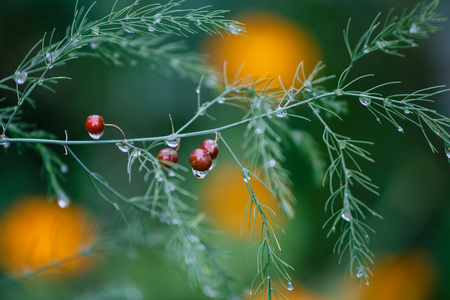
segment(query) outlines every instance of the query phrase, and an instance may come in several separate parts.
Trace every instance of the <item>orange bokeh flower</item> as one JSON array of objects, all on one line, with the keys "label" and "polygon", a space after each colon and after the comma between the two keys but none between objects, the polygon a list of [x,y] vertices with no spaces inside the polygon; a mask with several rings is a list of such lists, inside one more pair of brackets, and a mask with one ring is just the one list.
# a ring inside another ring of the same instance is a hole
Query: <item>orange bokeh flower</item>
[{"label": "orange bokeh flower", "polygon": [[[250,198],[249,192],[243,178],[241,170],[235,165],[221,165],[219,170],[215,170],[209,174],[207,179],[209,183],[201,193],[201,204],[207,215],[212,221],[214,227],[232,235],[240,235],[244,218]],[[271,193],[263,184],[253,177],[251,183],[255,194],[259,203],[269,206],[276,214],[276,218],[282,225],[286,220],[279,208],[279,204],[272,198]],[[255,234],[258,234],[261,227],[261,217],[256,213]],[[244,224],[244,233],[249,232],[249,216],[247,212],[247,217]],[[253,226],[254,215],[252,210],[251,215],[251,225]],[[270,217],[267,212],[266,217]]]},{"label": "orange bokeh flower", "polygon": [[245,36],[227,35],[223,37],[217,36],[208,37],[203,45],[202,50],[209,55],[211,64],[221,71],[224,61],[226,61],[227,80],[230,82],[242,65],[239,78],[248,78],[247,84],[257,79],[274,79],[270,88],[281,88],[279,81],[279,76],[285,87],[289,88],[292,84],[294,76],[300,62],[304,62],[307,76],[320,59],[320,52],[318,44],[312,35],[298,25],[272,13],[260,12],[241,15],[233,18],[245,24]]},{"label": "orange bokeh flower", "polygon": [[47,274],[73,274],[85,269],[92,265],[92,259],[88,257],[87,251],[91,250],[97,239],[97,226],[95,221],[83,210],[73,204],[66,208],[62,208],[54,201],[50,201],[45,197],[33,196],[18,200],[0,217],[0,265],[3,270],[10,274],[18,276],[29,273]]}]

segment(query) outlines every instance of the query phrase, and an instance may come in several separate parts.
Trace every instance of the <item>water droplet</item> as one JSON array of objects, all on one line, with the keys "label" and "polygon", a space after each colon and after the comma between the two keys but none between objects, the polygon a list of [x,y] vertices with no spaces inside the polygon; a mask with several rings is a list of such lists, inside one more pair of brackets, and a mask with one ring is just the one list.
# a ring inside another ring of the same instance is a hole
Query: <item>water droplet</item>
[{"label": "water droplet", "polygon": [[232,24],[227,24],[225,25],[228,31],[233,34],[236,35],[241,31],[240,29],[236,27]]},{"label": "water droplet", "polygon": [[16,71],[14,75],[14,79],[16,83],[20,85],[24,84],[26,80],[28,75],[27,72],[23,71]]},{"label": "water droplet", "polygon": [[274,159],[270,159],[266,164],[267,167],[271,168],[275,167],[276,163],[276,160]]},{"label": "water droplet", "polygon": [[169,139],[165,140],[166,145],[172,148],[174,148],[178,147],[180,140],[179,138],[171,138],[173,137],[175,136],[173,135],[172,134],[170,139],[169,137]]},{"label": "water droplet", "polygon": [[95,35],[98,35],[99,33],[99,27],[97,26],[91,28],[91,33]]},{"label": "water droplet", "polygon": [[206,171],[199,171],[192,169],[193,174],[198,178],[201,179],[205,178],[209,171],[208,170]]},{"label": "water droplet", "polygon": [[3,146],[5,149],[9,147],[10,145],[10,143],[6,141],[2,141],[1,143],[0,141],[0,146]]},{"label": "water droplet", "polygon": [[139,150],[133,150],[133,152],[131,154],[132,157],[137,157],[141,155],[141,151]]},{"label": "water droplet", "polygon": [[287,287],[286,285],[287,290],[292,291],[294,288],[294,284],[293,286],[292,282],[288,282]]},{"label": "water droplet", "polygon": [[168,176],[171,177],[175,177],[176,175],[176,173],[172,170],[171,169],[168,173]]},{"label": "water droplet", "polygon": [[370,53],[370,47],[369,49],[368,45],[364,45],[363,49],[363,53],[366,54]]},{"label": "water droplet", "polygon": [[102,133],[96,134],[89,133],[89,135],[92,136],[90,137],[94,139],[98,139],[103,135],[103,131]]},{"label": "water droplet", "polygon": [[404,112],[406,114],[410,114],[410,111],[407,109],[405,109]]},{"label": "water droplet", "polygon": [[123,29],[127,32],[130,33],[134,33],[135,31],[136,30],[132,27],[126,24],[122,24]]},{"label": "water droplet", "polygon": [[216,298],[217,294],[217,292],[209,285],[204,285],[203,287],[203,291],[205,295],[211,298]]},{"label": "water droplet", "polygon": [[165,191],[169,193],[175,191],[176,187],[171,183],[167,183],[165,186]]},{"label": "water droplet", "polygon": [[447,156],[449,160],[450,158],[450,143],[446,142],[444,143],[446,144],[444,144],[446,156]]},{"label": "water droplet", "polygon": [[189,234],[186,236],[189,241],[193,243],[197,243],[200,242],[200,238],[197,235],[193,234]]},{"label": "water droplet", "polygon": [[360,97],[359,100],[361,104],[365,106],[369,106],[371,103],[371,99],[363,96],[364,97]]},{"label": "water droplet", "polygon": [[399,126],[397,127],[399,128],[397,128],[399,132],[403,132],[403,128]]},{"label": "water droplet", "polygon": [[200,92],[200,87],[197,87],[196,89],[196,93],[199,94]]},{"label": "water droplet", "polygon": [[213,159],[210,167],[208,171],[209,171],[213,170],[216,165],[216,159],[214,159],[214,161]]},{"label": "water droplet", "polygon": [[92,50],[93,48],[93,50],[96,49],[98,47],[98,43],[96,42],[90,42],[89,44]]},{"label": "water droplet", "polygon": [[199,251],[203,251],[207,248],[206,247],[205,245],[201,243],[201,244],[198,245],[197,248]]},{"label": "water droplet", "polygon": [[356,272],[357,270],[356,277],[359,278],[360,278],[364,276],[365,274],[364,268],[362,266],[358,266],[357,268],[356,266]]},{"label": "water droplet", "polygon": [[280,118],[285,118],[287,115],[287,111],[285,110],[281,110],[283,109],[279,108],[276,113],[276,116]]},{"label": "water droplet", "polygon": [[343,219],[348,222],[352,221],[351,220],[351,215],[350,210],[345,210],[341,215],[342,219]]},{"label": "water droplet", "polygon": [[419,33],[421,29],[420,28],[417,24],[413,23],[409,29],[409,33],[412,34],[417,34]]},{"label": "water droplet", "polygon": [[345,149],[346,147],[346,142],[341,142],[340,145],[340,149]]},{"label": "water droplet", "polygon": [[67,197],[63,196],[64,197],[60,197],[57,201],[59,207],[64,208],[68,207],[70,203],[70,201]]},{"label": "water droplet", "polygon": [[260,127],[259,127],[255,129],[255,134],[260,135],[262,135],[264,133],[264,129]]},{"label": "water droplet", "polygon": [[369,281],[366,281],[366,286],[369,286]]},{"label": "water droplet", "polygon": [[172,218],[171,222],[172,222],[173,225],[178,225],[182,222],[177,218]]},{"label": "water droplet", "polygon": [[225,101],[225,97],[220,97],[222,98],[219,98],[217,102],[220,104],[223,104]]},{"label": "water droplet", "polygon": [[155,173],[155,179],[159,182],[163,181],[163,176],[162,178],[161,171],[160,173],[159,171]]},{"label": "water droplet", "polygon": [[60,167],[60,172],[63,174],[67,174],[68,172],[68,166],[65,164],[61,164]]},{"label": "water droplet", "polygon": [[149,33],[150,32],[154,32],[155,30],[155,28],[153,26],[149,25],[148,28]]},{"label": "water droplet", "polygon": [[197,20],[196,23],[197,26],[201,26],[202,25],[201,20]]},{"label": "water droplet", "polygon": [[154,20],[153,24],[157,24],[161,22],[161,14],[159,13],[154,16],[155,20]]},{"label": "water droplet", "polygon": [[380,49],[382,50],[383,49],[387,46],[387,42],[385,41],[376,41],[376,46]]},{"label": "water droplet", "polygon": [[339,96],[343,95],[343,93],[344,93],[342,89],[336,89],[335,92],[336,95]]},{"label": "water droplet", "polygon": [[122,210],[121,209],[118,203],[113,203],[114,208],[118,211]]},{"label": "water droplet", "polygon": [[129,148],[127,145],[122,142],[118,142],[117,144],[116,142],[116,146],[120,149],[119,150],[123,152],[128,152]]}]

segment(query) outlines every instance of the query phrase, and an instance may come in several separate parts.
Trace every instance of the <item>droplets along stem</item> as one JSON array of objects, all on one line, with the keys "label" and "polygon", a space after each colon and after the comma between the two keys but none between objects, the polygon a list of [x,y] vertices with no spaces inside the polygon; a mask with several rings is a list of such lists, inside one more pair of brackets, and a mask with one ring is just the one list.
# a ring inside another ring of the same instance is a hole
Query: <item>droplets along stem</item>
[{"label": "droplets along stem", "polygon": [[[357,161],[357,157],[373,162],[367,151],[358,146],[358,144],[368,144],[368,142],[360,141],[356,141],[344,136],[334,133],[318,112],[315,104],[310,103],[309,106],[317,118],[324,126],[323,140],[327,147],[330,161],[330,165],[327,171],[330,192],[331,194],[326,203],[325,209],[330,208],[332,216],[328,220],[325,225],[331,223],[331,227],[328,236],[335,232],[338,224],[343,221],[342,226],[342,232],[335,245],[333,250],[341,254],[340,261],[347,250],[350,258],[347,268],[352,276],[356,270],[363,270],[366,280],[371,273],[368,263],[373,263],[372,259],[373,254],[368,247],[369,241],[369,237],[367,231],[373,230],[359,219],[365,219],[364,209],[374,215],[379,216],[365,204],[354,196],[351,191],[351,187],[356,183],[377,195],[376,187],[362,171]],[[342,206],[335,211],[335,201],[342,198]],[[350,169],[347,162],[353,162],[355,169]]]},{"label": "droplets along stem", "polygon": [[248,222],[249,229],[253,241],[256,228],[255,224],[257,217],[261,218],[262,224],[260,229],[261,237],[252,247],[259,244],[257,252],[257,267],[258,273],[256,273],[252,286],[259,276],[262,280],[256,287],[254,291],[255,298],[258,293],[264,293],[266,287],[267,299],[270,299],[272,294],[275,295],[279,294],[275,287],[272,277],[278,276],[289,282],[287,287],[292,280],[287,269],[293,269],[290,265],[283,261],[275,252],[272,242],[275,241],[277,250],[281,251],[281,247],[279,243],[277,231],[284,232],[281,226],[276,219],[274,211],[269,207],[259,202],[258,197],[255,193],[251,181],[251,175],[260,181],[260,179],[244,167],[221,135],[220,141],[225,145],[242,171],[243,179],[245,183],[250,197],[245,216],[242,229],[243,230],[245,226],[245,222]]},{"label": "droplets along stem", "polygon": [[[128,227],[130,224],[121,206],[115,199],[121,199],[121,203],[131,207],[141,214],[148,214],[170,228],[171,236],[167,249],[173,251],[185,265],[191,283],[205,291],[205,286],[210,286],[207,291],[217,296],[234,293],[231,277],[225,269],[219,265],[202,237],[203,233],[200,216],[193,216],[186,204],[179,198],[178,194],[194,197],[178,186],[174,180],[167,177],[157,159],[144,149],[138,149],[133,146],[135,151],[140,151],[139,155],[130,157],[129,161],[141,160],[142,167],[150,172],[160,174],[151,181],[147,195],[127,198],[108,185],[100,176],[90,171],[80,160],[68,146],[67,151],[89,176],[97,193],[120,212]],[[97,184],[107,190],[111,195],[104,194],[99,188]],[[146,165],[149,161],[151,165],[150,169]],[[195,264],[190,263],[195,260]]]}]

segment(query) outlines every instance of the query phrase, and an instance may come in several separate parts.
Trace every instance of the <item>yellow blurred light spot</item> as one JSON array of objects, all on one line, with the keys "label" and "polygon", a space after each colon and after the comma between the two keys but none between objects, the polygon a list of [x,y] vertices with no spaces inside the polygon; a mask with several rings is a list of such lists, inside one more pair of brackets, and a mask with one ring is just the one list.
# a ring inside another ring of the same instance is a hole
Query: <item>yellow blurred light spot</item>
[{"label": "yellow blurred light spot", "polygon": [[[201,192],[201,203],[207,215],[212,221],[213,226],[223,231],[232,235],[240,235],[242,226],[249,201],[250,201],[250,195],[246,183],[244,182],[241,170],[235,166],[231,166],[221,165],[219,169],[213,171],[207,176],[208,183],[207,187]],[[271,196],[271,192],[260,182],[257,179],[250,176],[253,189],[259,203],[269,206],[273,210],[276,215],[276,219],[282,224],[286,221],[284,215],[280,212],[278,203]],[[251,212],[251,223],[247,212],[247,217],[244,224],[244,234],[249,233],[249,224],[253,227],[254,215],[254,209]],[[257,214],[255,226],[255,234],[258,235],[261,229],[261,217]],[[270,219],[269,212],[264,214]]]},{"label": "yellow blurred light spot", "polygon": [[425,300],[430,299],[433,291],[435,278],[435,269],[432,259],[428,253],[424,251],[412,251],[402,255],[390,255],[375,263],[373,270],[373,277],[369,277],[369,286],[364,285],[365,281],[362,278],[362,288],[355,281],[353,277],[351,282],[346,286],[346,290],[342,299],[351,300],[396,300],[400,299],[409,300]]},{"label": "yellow blurred light spot", "polygon": [[[274,79],[270,87],[280,89],[279,76],[285,88],[289,88],[292,84],[294,76],[300,62],[304,61],[307,76],[320,59],[320,52],[318,44],[312,35],[298,25],[287,20],[280,16],[270,13],[253,13],[235,17],[235,19],[245,24],[245,36],[228,35],[223,37],[217,36],[211,36],[205,41],[203,49],[210,57],[211,64],[219,70],[222,69],[224,61],[226,61],[227,79],[229,83],[242,65],[239,78],[250,78],[246,83],[250,83],[257,79]],[[260,85],[262,89],[267,82]]]},{"label": "yellow blurred light spot", "polygon": [[430,256],[425,252],[421,252],[417,251],[408,253],[402,256],[388,258],[374,270],[374,278],[371,280],[365,296],[361,299],[368,300],[376,299],[391,300],[401,299],[414,300],[422,300],[429,299],[432,289],[434,278],[434,268]]},{"label": "yellow blurred light spot", "polygon": [[[94,221],[86,212],[72,204],[68,207],[63,209],[54,201],[50,202],[46,197],[35,196],[22,199],[13,204],[0,218],[0,265],[3,270],[13,275],[32,273],[38,271],[38,275],[47,274],[72,274],[83,270],[92,265],[92,259],[84,255],[80,257],[81,252],[89,250],[96,241],[97,227]],[[43,270],[53,264],[55,266]]]}]

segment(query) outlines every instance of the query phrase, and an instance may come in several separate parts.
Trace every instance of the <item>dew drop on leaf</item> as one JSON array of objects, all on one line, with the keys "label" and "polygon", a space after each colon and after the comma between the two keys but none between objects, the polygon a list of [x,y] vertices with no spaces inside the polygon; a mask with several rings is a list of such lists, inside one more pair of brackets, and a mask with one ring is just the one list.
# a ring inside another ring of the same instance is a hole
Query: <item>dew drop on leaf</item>
[{"label": "dew drop on leaf", "polygon": [[285,118],[287,116],[287,112],[284,110],[278,109],[277,113],[276,111],[276,116],[280,118]]},{"label": "dew drop on leaf", "polygon": [[294,288],[294,284],[293,286],[292,282],[288,282],[287,287],[286,285],[287,290],[292,291]]},{"label": "dew drop on leaf", "polygon": [[58,206],[62,207],[60,208],[65,208],[69,206],[70,202],[70,200],[64,197],[62,197],[57,200]]},{"label": "dew drop on leaf", "polygon": [[360,97],[359,100],[361,104],[365,106],[369,106],[371,103],[371,99],[366,97]]},{"label": "dew drop on leaf", "polygon": [[359,266],[356,269],[357,272],[356,275],[357,278],[360,278],[365,275],[365,273],[363,267]]},{"label": "dew drop on leaf", "polygon": [[95,35],[98,35],[99,33],[99,27],[97,26],[91,28],[91,33]]}]

